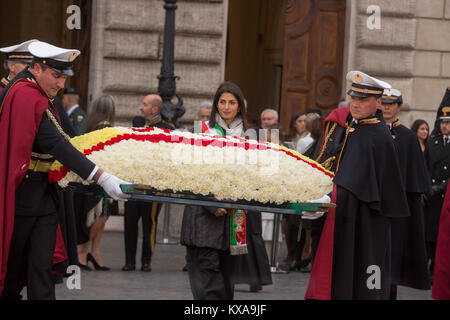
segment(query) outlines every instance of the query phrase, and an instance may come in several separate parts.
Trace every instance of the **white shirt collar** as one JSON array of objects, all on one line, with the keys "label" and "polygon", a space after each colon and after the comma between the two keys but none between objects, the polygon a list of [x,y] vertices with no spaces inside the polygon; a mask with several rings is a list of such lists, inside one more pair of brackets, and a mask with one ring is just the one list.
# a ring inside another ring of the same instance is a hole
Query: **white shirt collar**
[{"label": "white shirt collar", "polygon": [[75,104],[74,106],[70,108],[67,112],[68,116],[70,116],[70,115],[75,109],[79,107],[79,104]]}]

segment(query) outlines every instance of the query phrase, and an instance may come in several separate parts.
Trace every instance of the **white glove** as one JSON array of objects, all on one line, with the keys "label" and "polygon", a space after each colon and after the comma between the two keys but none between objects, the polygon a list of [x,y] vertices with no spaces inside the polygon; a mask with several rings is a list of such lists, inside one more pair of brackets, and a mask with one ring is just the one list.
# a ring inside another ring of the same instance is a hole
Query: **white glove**
[{"label": "white glove", "polygon": [[[310,220],[314,220],[320,218],[322,215],[323,217],[324,212],[319,211],[315,212],[311,212],[303,211],[301,218],[303,219]],[[310,200],[306,202],[315,203],[329,203],[331,202],[331,198],[327,195],[324,195],[324,196],[318,199]]]},{"label": "white glove", "polygon": [[315,212],[303,211],[301,217],[302,219],[309,220],[314,220],[319,218],[325,213],[323,212],[319,212],[321,211]]},{"label": "white glove", "polygon": [[131,184],[127,182],[120,179],[115,176],[112,175],[105,172],[103,172],[99,178],[97,182],[104,190],[109,196],[115,200],[125,200],[131,196],[123,193],[120,187],[121,184]]},{"label": "white glove", "polygon": [[324,195],[324,196],[318,199],[313,200],[309,200],[306,202],[315,203],[329,203],[331,202],[331,198],[327,195]]}]

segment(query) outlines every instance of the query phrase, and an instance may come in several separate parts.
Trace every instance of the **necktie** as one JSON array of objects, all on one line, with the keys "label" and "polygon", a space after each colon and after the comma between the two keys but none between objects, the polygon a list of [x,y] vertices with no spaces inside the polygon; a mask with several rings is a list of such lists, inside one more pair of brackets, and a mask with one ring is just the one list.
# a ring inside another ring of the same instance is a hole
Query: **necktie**
[{"label": "necktie", "polygon": [[448,142],[449,144],[449,140],[450,138],[448,136],[445,136],[444,139],[444,146],[447,146]]}]

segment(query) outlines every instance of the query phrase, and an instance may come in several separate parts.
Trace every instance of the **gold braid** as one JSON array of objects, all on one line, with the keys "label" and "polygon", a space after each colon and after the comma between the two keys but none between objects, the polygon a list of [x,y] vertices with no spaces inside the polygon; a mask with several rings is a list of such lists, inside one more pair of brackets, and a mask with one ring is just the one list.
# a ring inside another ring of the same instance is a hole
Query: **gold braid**
[{"label": "gold braid", "polygon": [[51,121],[55,126],[62,136],[68,141],[70,141],[70,136],[67,135],[61,127],[56,119],[50,110],[47,108],[45,111],[47,115]]},{"label": "gold braid", "polygon": [[316,160],[316,161],[320,163],[319,161],[323,155],[324,152],[327,146],[327,144],[329,140],[337,125],[338,124],[334,122],[332,128],[328,131],[330,123],[331,122],[328,122],[325,131],[328,132],[326,136],[320,153]]}]

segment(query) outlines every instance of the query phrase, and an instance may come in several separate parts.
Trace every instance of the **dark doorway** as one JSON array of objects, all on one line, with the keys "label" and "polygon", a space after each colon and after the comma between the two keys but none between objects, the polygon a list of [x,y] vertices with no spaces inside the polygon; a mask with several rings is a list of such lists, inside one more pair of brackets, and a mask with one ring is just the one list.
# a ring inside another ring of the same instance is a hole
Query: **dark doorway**
[{"label": "dark doorway", "polygon": [[285,1],[261,0],[229,0],[228,19],[226,64],[225,71],[225,79],[236,83],[242,90],[248,105],[248,120],[255,125],[260,125],[260,112],[266,108],[273,108],[280,111],[283,55],[284,13]]},{"label": "dark doorway", "polygon": [[[80,106],[86,110],[88,85],[90,45],[92,2],[91,0],[16,0],[14,1],[3,1],[0,13],[0,47],[4,47],[16,44],[32,39],[36,39],[47,42],[54,45],[66,48],[74,48],[80,50],[81,54],[76,60],[74,66],[75,75],[66,81],[66,87],[75,87],[79,89],[81,93],[81,97]],[[80,9],[81,29],[69,29],[66,22],[73,12],[67,13],[67,8],[71,5],[77,5]],[[0,56],[0,65],[3,65],[4,55]],[[7,71],[2,71],[2,77]]]}]

